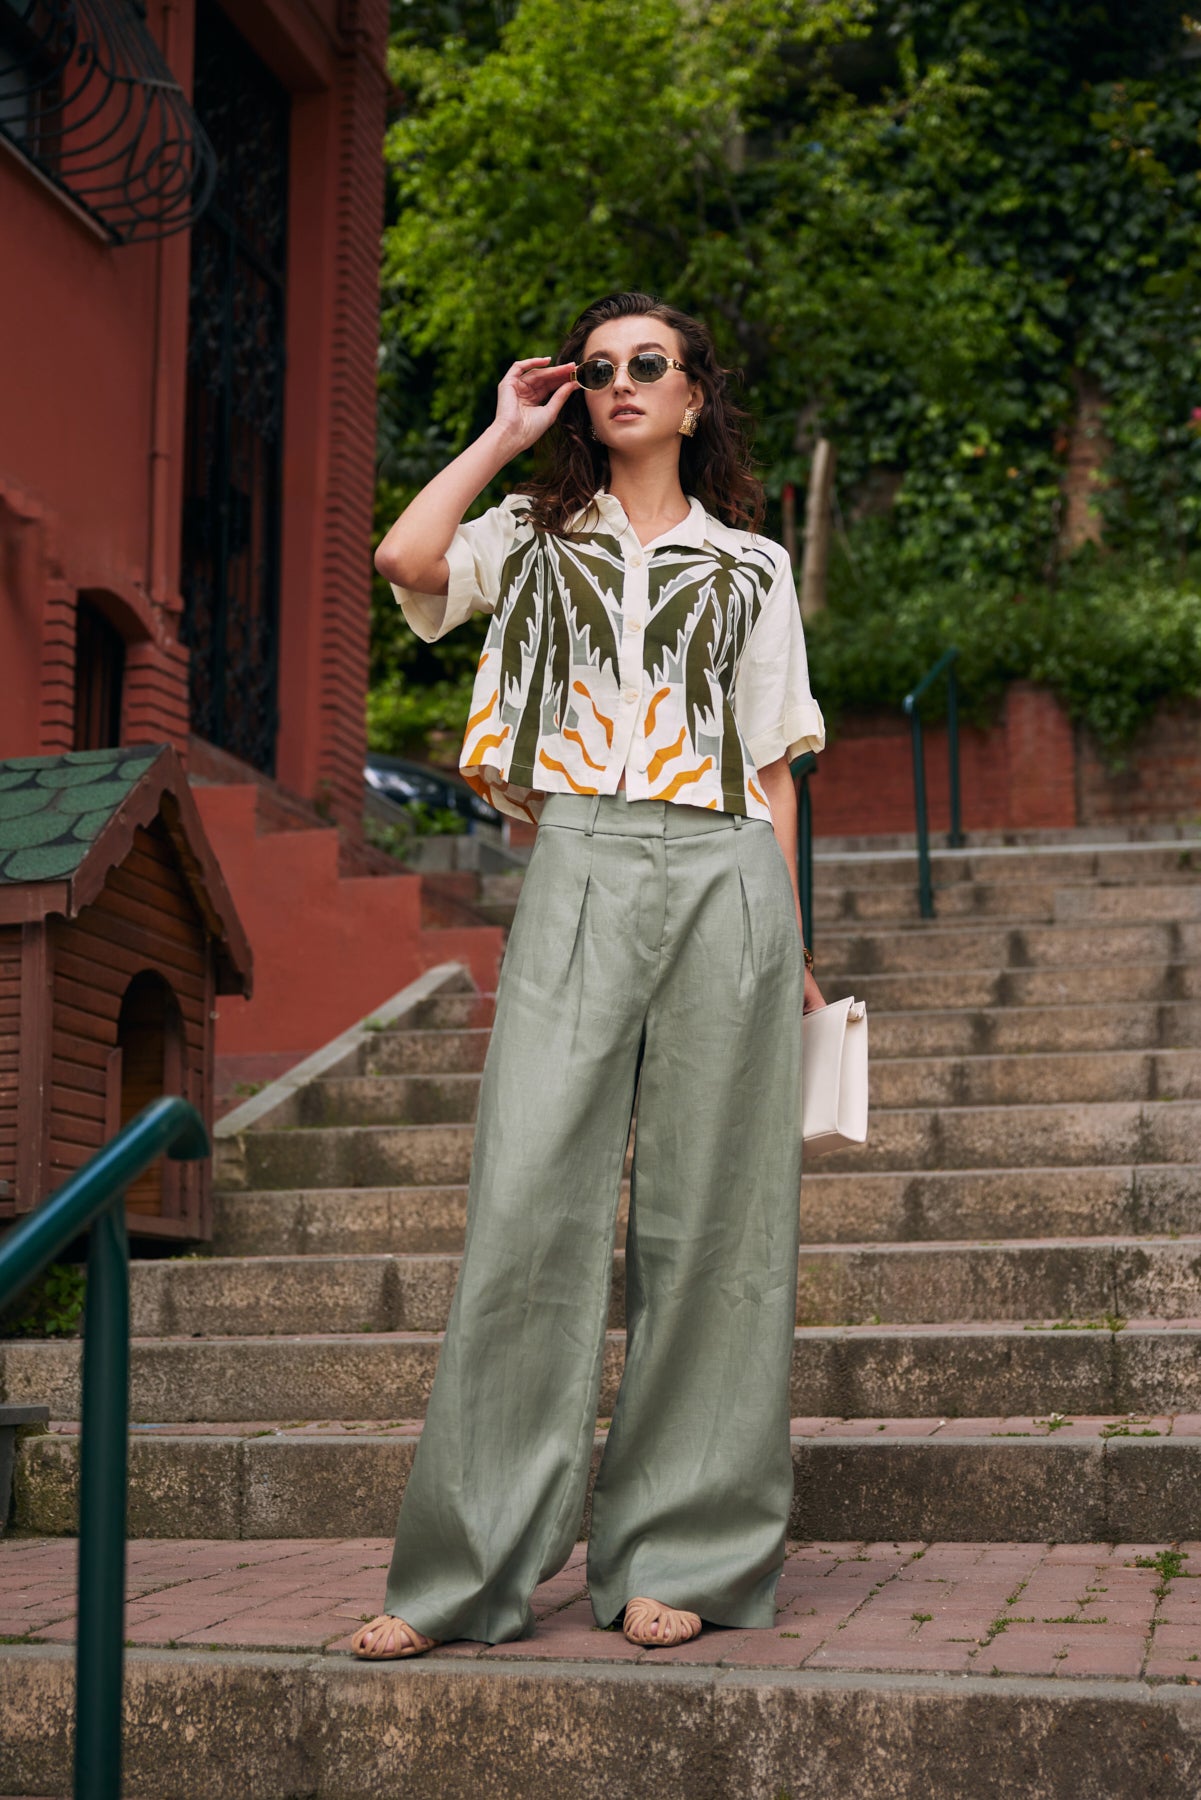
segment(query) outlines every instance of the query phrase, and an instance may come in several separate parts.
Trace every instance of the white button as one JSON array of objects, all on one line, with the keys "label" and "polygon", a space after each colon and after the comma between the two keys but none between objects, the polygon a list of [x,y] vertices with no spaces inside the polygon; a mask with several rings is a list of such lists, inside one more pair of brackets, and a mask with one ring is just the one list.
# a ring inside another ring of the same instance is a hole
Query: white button
[{"label": "white button", "polygon": [[642,567],[644,558],[641,553],[634,553],[629,559],[631,567]]},{"label": "white button", "polygon": [[635,619],[630,619],[626,621],[627,629],[632,633],[639,632],[642,628],[641,622]]},{"label": "white button", "polygon": [[638,700],[638,689],[628,688],[622,692],[622,701],[627,704],[632,704]]}]

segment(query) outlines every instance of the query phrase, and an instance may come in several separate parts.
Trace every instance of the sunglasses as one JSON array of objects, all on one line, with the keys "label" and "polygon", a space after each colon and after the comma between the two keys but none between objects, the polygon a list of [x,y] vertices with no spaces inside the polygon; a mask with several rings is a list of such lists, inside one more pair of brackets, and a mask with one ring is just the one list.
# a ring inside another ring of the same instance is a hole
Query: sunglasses
[{"label": "sunglasses", "polygon": [[576,366],[574,381],[588,391],[597,392],[602,391],[612,384],[623,366],[627,371],[631,380],[640,384],[648,384],[660,381],[669,368],[687,372],[683,363],[662,353],[654,352],[641,352],[629,359],[627,363],[615,366],[608,358],[595,358]]}]

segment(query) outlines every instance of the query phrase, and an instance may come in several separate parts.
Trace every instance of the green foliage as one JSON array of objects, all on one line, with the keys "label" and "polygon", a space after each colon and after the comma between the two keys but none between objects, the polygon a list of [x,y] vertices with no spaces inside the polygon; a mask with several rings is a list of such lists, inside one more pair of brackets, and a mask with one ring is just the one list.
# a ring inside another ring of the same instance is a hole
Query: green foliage
[{"label": "green foliage", "polygon": [[[812,683],[831,725],[844,713],[875,706],[895,709],[949,643],[959,646],[958,674],[964,715],[973,722],[988,723],[1007,682],[1020,678],[1046,684],[1061,698],[1070,717],[1088,726],[1117,767],[1122,747],[1165,697],[1201,695],[1201,570],[1189,574],[1149,560],[1108,558],[1089,551],[1067,565],[1056,583],[966,585],[943,580],[886,592],[884,571],[877,568],[870,582],[862,569],[859,585],[834,596],[829,609],[806,626]],[[945,684],[939,683],[923,699],[923,716],[936,716],[945,704]]]},{"label": "green foliage", "polygon": [[78,1335],[83,1312],[86,1283],[85,1269],[80,1265],[51,1263],[11,1306],[0,1312],[0,1338],[47,1338]]},{"label": "green foliage", "polygon": [[[1201,172],[1196,61],[1183,56],[1181,12],[1170,0],[615,0],[435,3],[395,5],[391,71],[407,102],[388,139],[390,224],[385,239],[378,534],[408,497],[492,416],[494,385],[515,356],[553,353],[579,307],[611,287],[644,286],[709,319],[724,359],[743,369],[769,496],[805,480],[818,433],[838,446],[837,502],[845,552],[837,609],[810,634],[832,711],[902,692],[956,631],[969,699],[981,709],[1013,673],[1047,680],[1113,744],[1144,716],[1152,695],[1193,691],[1192,587],[1179,570],[1201,542]],[[375,601],[369,737],[377,749],[418,748],[429,730],[461,730],[480,638],[472,629],[429,647],[412,637],[382,582]],[[1059,565],[1065,475],[1081,371],[1101,389],[1109,457],[1098,504],[1119,562]],[[526,472],[513,465],[485,506]]]},{"label": "green foliage", "polygon": [[405,806],[406,822],[386,822],[369,816],[364,819],[364,834],[368,844],[404,861],[412,852],[418,839],[427,836],[465,835],[467,828],[467,820],[453,808],[431,807],[422,802],[413,802]]}]

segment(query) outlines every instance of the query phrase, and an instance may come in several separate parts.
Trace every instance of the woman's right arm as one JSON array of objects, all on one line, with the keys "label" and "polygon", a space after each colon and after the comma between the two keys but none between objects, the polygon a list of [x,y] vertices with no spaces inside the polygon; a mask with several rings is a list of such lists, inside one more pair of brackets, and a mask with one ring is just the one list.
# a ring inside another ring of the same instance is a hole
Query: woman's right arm
[{"label": "woman's right arm", "polygon": [[492,424],[418,493],[388,531],[375,552],[375,567],[386,580],[419,594],[447,595],[449,580],[447,549],[469,506],[510,460],[539,439],[558,415],[571,392],[574,363],[548,367],[549,358],[541,357],[515,362],[499,385],[497,415]]}]

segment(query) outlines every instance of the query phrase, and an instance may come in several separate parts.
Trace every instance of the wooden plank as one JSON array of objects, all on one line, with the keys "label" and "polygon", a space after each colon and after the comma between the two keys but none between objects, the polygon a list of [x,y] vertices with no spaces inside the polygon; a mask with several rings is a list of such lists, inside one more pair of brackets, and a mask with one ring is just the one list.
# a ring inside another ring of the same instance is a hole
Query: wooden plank
[{"label": "wooden plank", "polygon": [[90,1068],[103,1068],[109,1046],[90,1040],[82,1040],[76,1035],[56,1028],[51,1035],[52,1057]]},{"label": "wooden plank", "polygon": [[92,983],[66,979],[60,972],[55,991],[56,1012],[59,1005],[70,1008],[74,1013],[85,1015],[101,1024],[115,1023],[120,1011],[120,994],[99,989]]},{"label": "wooden plank", "polygon": [[111,879],[90,910],[115,915],[138,926],[149,940],[161,939],[169,941],[179,949],[190,948],[198,964],[203,958],[198,927],[187,920],[173,918],[155,903],[148,904],[126,893]]},{"label": "wooden plank", "polygon": [[[94,908],[87,913],[87,929],[100,945],[111,944],[134,953],[141,957],[140,967],[145,967],[145,933],[117,915]],[[195,976],[198,963],[179,946],[164,940],[156,948],[156,959],[166,972],[178,971],[184,974]],[[80,930],[80,921],[76,921],[68,928],[73,932]],[[174,974],[169,972],[169,978],[174,979]]]},{"label": "wooden plank", "polygon": [[61,1087],[78,1093],[94,1095],[105,1093],[106,1077],[104,1068],[89,1067],[55,1058],[52,1062],[52,1087]]},{"label": "wooden plank", "polygon": [[[111,871],[105,886],[105,895],[116,893],[149,908],[157,915],[183,923],[189,937],[203,935],[204,929],[199,920],[194,902],[190,895],[164,881],[146,877],[122,867]],[[95,904],[103,904],[104,895]]]},{"label": "wooden plank", "polygon": [[16,1201],[18,1211],[30,1211],[45,1195],[49,1117],[47,1089],[49,1080],[50,992],[53,964],[48,926],[37,920],[22,927],[22,971],[19,1039],[21,1044],[19,1103],[21,1126],[16,1148]]},{"label": "wooden plank", "polygon": [[[61,975],[76,981],[93,981],[105,991],[123,995],[130,979],[147,966],[144,955],[92,937],[86,933],[68,938],[67,933],[75,934],[77,928],[71,925],[64,933],[56,958],[56,965]],[[195,1000],[199,1008],[203,1005],[205,986],[203,980],[194,974],[173,970],[168,978],[179,997]]]}]

